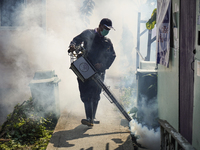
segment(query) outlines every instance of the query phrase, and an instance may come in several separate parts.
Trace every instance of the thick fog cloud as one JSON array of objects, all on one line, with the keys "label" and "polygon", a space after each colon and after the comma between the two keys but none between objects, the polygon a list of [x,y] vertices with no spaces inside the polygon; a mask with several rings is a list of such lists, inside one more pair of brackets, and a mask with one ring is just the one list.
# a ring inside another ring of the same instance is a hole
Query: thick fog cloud
[{"label": "thick fog cloud", "polygon": [[[28,99],[31,95],[29,84],[33,78],[34,74],[37,70],[54,70],[61,82],[59,82],[59,92],[60,106],[61,110],[67,109],[70,112],[78,114],[83,114],[83,105],[80,101],[78,87],[75,74],[69,69],[70,65],[70,58],[67,52],[69,44],[73,37],[79,34],[86,29],[93,29],[98,27],[100,20],[105,17],[111,19],[115,30],[111,30],[108,35],[112,42],[117,55],[116,60],[107,72],[106,76],[110,78],[118,76],[122,76],[131,70],[135,70],[135,53],[137,30],[137,14],[139,10],[144,14],[150,14],[154,8],[153,6],[148,6],[144,5],[147,0],[124,0],[94,1],[95,5],[91,16],[89,16],[90,23],[84,22],[81,18],[81,14],[80,9],[83,4],[83,0],[70,1],[62,0],[49,0],[45,3],[40,1],[33,1],[26,2],[26,5],[20,8],[18,15],[18,23],[22,25],[17,27],[8,28],[4,30],[0,30],[0,50],[1,48],[0,57],[0,74],[1,78],[0,83],[0,95],[1,102],[0,109],[1,113],[0,120],[2,124],[7,114],[11,112],[16,104]],[[151,16],[144,15],[144,20]],[[99,111],[103,110],[99,107]]]}]

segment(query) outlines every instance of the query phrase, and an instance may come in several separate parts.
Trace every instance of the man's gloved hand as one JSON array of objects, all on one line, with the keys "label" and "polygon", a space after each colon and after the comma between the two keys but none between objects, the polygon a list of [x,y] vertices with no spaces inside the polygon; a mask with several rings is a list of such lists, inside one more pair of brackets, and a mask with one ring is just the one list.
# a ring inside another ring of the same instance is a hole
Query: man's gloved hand
[{"label": "man's gloved hand", "polygon": [[69,48],[68,53],[73,52],[75,49],[75,45],[70,45]]}]

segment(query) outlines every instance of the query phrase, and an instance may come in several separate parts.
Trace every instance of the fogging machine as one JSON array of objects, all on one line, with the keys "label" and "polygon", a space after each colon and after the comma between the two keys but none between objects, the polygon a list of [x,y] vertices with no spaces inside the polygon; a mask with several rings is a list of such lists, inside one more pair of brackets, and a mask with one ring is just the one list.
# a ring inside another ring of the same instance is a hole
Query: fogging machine
[{"label": "fogging machine", "polygon": [[94,66],[84,57],[86,52],[86,51],[83,46],[79,45],[81,46],[76,46],[74,50],[73,51],[69,49],[68,52],[71,58],[71,64],[70,69],[72,69],[72,70],[82,82],[84,82],[90,78],[96,82],[98,86],[100,86],[106,94],[108,96],[106,96],[111,103],[114,103],[127,120],[130,122],[132,119],[127,113],[124,109],[119,103],[117,100],[108,88],[101,79],[100,75],[97,72]]}]

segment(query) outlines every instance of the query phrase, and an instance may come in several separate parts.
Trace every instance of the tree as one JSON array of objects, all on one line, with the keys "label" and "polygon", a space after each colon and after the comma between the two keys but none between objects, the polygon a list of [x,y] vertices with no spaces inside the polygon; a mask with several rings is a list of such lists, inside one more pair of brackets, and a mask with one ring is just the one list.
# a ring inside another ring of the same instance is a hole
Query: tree
[{"label": "tree", "polygon": [[95,2],[92,0],[84,0],[83,5],[80,10],[82,19],[86,24],[89,24],[90,23],[89,16],[93,15],[92,14],[93,8],[94,10]]}]

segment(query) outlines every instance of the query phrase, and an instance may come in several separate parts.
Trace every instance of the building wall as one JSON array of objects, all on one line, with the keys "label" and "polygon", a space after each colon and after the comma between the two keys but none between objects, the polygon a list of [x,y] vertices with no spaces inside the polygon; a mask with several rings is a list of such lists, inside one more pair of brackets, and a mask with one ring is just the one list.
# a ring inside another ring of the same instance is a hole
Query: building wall
[{"label": "building wall", "polygon": [[[179,122],[180,116],[179,117],[180,109],[180,101],[183,100],[179,97],[180,92],[179,73],[180,61],[179,52],[187,49],[187,55],[192,55],[193,48],[189,47],[184,49],[182,44],[182,49],[180,49],[181,46],[175,44],[179,44],[179,32],[180,28],[179,24],[180,12],[180,0],[172,0],[172,11],[173,13],[177,12],[178,13],[171,16],[176,17],[178,22],[177,28],[172,29],[171,35],[172,42],[170,54],[170,60],[169,69],[161,65],[158,65],[158,100],[159,118],[162,119],[167,120],[176,130],[180,132],[180,124],[184,125],[184,122]],[[200,0],[196,0],[196,40],[195,45],[196,49],[196,53],[194,57],[194,62],[189,63],[189,68],[194,69],[194,81],[189,81],[194,83],[194,99],[188,99],[188,100],[193,100],[193,112],[190,114],[185,114],[188,116],[192,116],[192,142],[190,142],[196,149],[200,149],[200,129],[199,131],[200,123],[200,94],[199,90],[200,86]],[[194,21],[195,14],[193,9],[188,5],[187,11],[191,12],[190,14],[191,20]],[[193,30],[195,23],[188,20],[187,24],[191,24],[189,30]],[[191,43],[189,37],[193,38],[194,34],[190,33],[187,40],[185,41]],[[182,32],[182,36],[186,34],[185,29]],[[192,6],[194,5],[194,1],[189,1]],[[187,46],[189,45],[187,43],[181,43]],[[186,84],[185,87],[187,89],[189,88]],[[187,73],[187,69],[185,66],[185,70]],[[194,18],[191,14],[193,12]],[[184,8],[182,11],[186,11]],[[186,15],[189,15],[187,12]],[[184,109],[181,110],[184,112]],[[178,7],[179,9],[175,8]],[[187,107],[189,106],[184,106]]]},{"label": "building wall", "polygon": [[200,108],[199,110],[200,106],[200,91],[199,93],[200,85],[200,76],[198,75],[197,74],[197,70],[200,70],[196,68],[198,67],[196,66],[198,66],[199,69],[199,64],[197,65],[198,61],[200,61],[200,57],[197,57],[199,58],[195,60],[195,73],[194,78],[195,76],[194,83],[194,100],[193,117],[193,131],[192,144],[196,149],[200,149],[200,128],[199,130],[200,124]]},{"label": "building wall", "polygon": [[165,120],[167,120],[178,132],[179,128],[179,68],[179,45],[178,47],[179,41],[179,0],[172,0],[172,12],[176,14],[177,16],[177,27],[175,27],[171,33],[171,38],[175,41],[171,42],[172,48],[170,49],[169,68],[166,67],[161,65],[158,65],[158,108],[159,118]]},{"label": "building wall", "polygon": [[199,131],[200,123],[200,91],[199,93],[200,85],[200,32],[200,22],[198,20],[200,13],[200,0],[196,0],[196,34],[196,52],[195,56],[194,77],[194,100],[193,117],[193,137],[192,142],[193,146],[197,149],[200,149],[200,129]]}]

